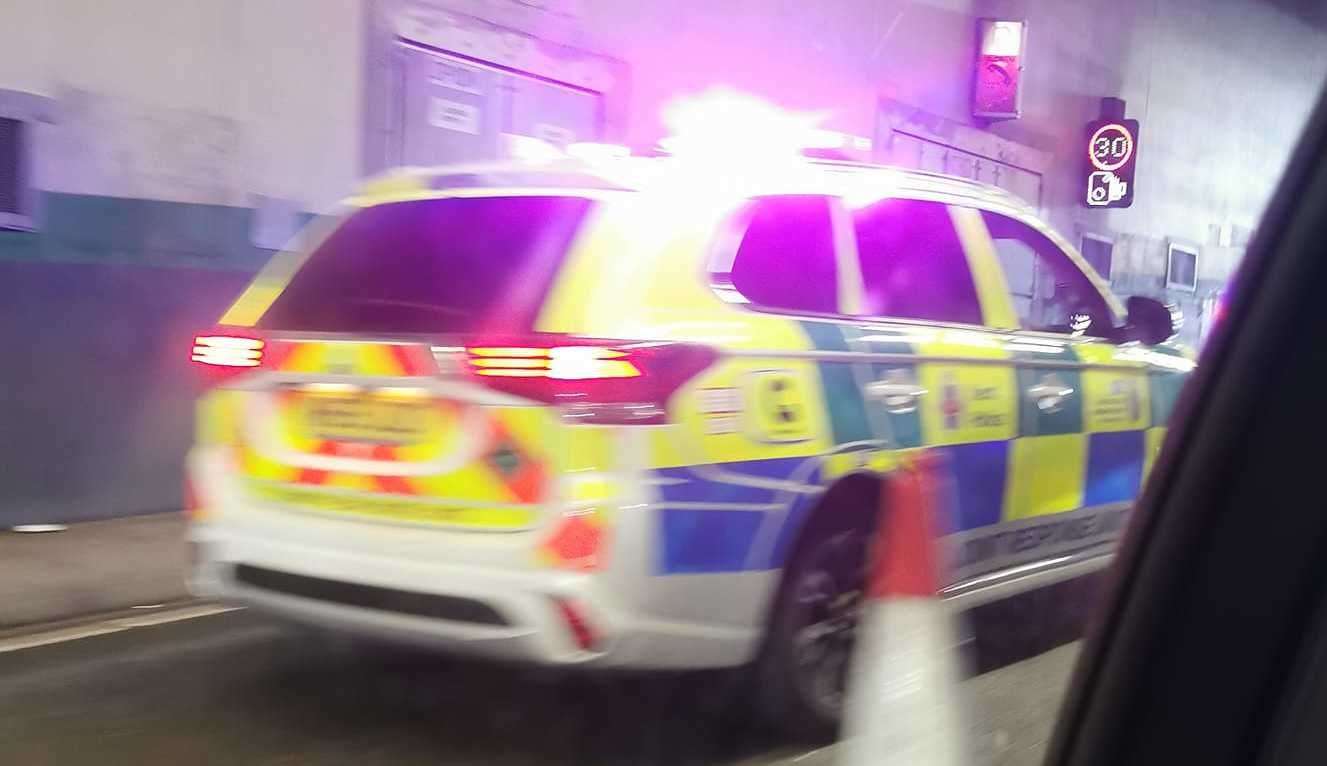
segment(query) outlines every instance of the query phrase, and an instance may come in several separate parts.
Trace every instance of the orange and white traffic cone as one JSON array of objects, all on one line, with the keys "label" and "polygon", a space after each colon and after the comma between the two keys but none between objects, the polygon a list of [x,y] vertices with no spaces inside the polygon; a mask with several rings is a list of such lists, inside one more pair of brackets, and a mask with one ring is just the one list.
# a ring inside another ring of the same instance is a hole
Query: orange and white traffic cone
[{"label": "orange and white traffic cone", "polygon": [[940,566],[936,521],[942,496],[939,474],[943,467],[939,456],[925,453],[913,456],[892,474],[882,495],[881,515],[871,553],[871,568],[850,669],[838,762],[844,766],[957,766],[970,763],[959,680],[958,634],[953,613],[938,597]]}]

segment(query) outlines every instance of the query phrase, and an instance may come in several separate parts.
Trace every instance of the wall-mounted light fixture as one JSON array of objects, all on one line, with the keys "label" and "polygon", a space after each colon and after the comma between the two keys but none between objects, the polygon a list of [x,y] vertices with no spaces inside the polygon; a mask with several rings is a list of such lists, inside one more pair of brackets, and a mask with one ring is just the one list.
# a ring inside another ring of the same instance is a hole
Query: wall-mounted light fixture
[{"label": "wall-mounted light fixture", "polygon": [[974,81],[973,115],[985,119],[1015,119],[1021,116],[1023,58],[1026,45],[1026,25],[1024,21],[988,19],[978,19],[978,51]]}]

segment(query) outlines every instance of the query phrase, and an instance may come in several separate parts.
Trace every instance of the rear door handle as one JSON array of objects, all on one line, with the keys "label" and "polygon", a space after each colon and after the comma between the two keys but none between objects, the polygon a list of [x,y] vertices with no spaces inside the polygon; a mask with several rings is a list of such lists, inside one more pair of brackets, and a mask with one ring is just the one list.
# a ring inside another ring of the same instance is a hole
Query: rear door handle
[{"label": "rear door handle", "polygon": [[1040,411],[1050,414],[1060,411],[1069,398],[1073,396],[1076,390],[1072,387],[1060,385],[1036,384],[1025,389],[1026,396],[1036,404]]},{"label": "rear door handle", "polygon": [[927,393],[927,389],[917,384],[886,381],[873,381],[866,386],[866,392],[869,397],[881,401],[887,411],[891,414],[906,414],[916,411],[920,397]]}]

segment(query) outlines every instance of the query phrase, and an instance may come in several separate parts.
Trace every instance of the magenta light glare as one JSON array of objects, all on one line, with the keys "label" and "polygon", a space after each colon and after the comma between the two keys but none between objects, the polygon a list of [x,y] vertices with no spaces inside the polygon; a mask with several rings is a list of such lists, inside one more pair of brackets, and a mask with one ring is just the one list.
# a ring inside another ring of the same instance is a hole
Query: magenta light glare
[{"label": "magenta light glare", "polygon": [[882,169],[871,173],[855,178],[849,186],[841,191],[840,196],[846,206],[853,211],[867,208],[895,195],[899,181],[899,176],[894,170]]},{"label": "magenta light glare", "polygon": [[543,163],[552,162],[565,158],[566,154],[557,146],[541,139],[529,136],[514,134],[503,134],[502,138],[506,155],[511,158],[522,161],[534,163]]},{"label": "magenta light glare", "polygon": [[589,162],[601,161],[625,158],[630,155],[630,149],[626,146],[604,143],[577,142],[567,146],[566,155]]},{"label": "magenta light glare", "polygon": [[837,131],[818,128],[812,128],[805,131],[802,148],[807,149],[870,151],[872,144],[871,139],[861,136],[857,136]]},{"label": "magenta light glare", "polygon": [[724,88],[715,88],[698,95],[675,100],[664,108],[663,119],[671,135],[659,143],[662,148],[678,156],[707,157],[722,160],[738,155],[762,157],[766,159],[798,155],[823,132],[815,127],[823,118],[823,114],[798,113],[785,110],[751,95]]}]

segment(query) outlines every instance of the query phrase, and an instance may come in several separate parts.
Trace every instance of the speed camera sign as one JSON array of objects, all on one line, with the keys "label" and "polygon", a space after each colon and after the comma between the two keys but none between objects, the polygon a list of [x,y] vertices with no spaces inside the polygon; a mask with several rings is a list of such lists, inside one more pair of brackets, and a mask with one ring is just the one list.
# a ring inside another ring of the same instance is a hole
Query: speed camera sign
[{"label": "speed camera sign", "polygon": [[1086,132],[1087,141],[1086,152],[1087,159],[1083,201],[1088,207],[1101,208],[1129,207],[1132,203],[1134,194],[1134,176],[1137,154],[1138,121],[1126,119],[1106,119],[1089,122]]}]

